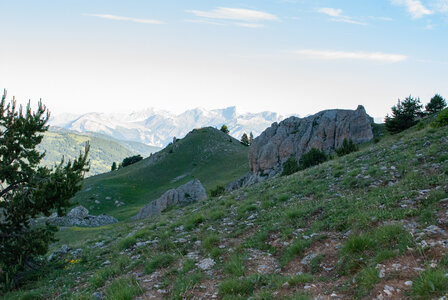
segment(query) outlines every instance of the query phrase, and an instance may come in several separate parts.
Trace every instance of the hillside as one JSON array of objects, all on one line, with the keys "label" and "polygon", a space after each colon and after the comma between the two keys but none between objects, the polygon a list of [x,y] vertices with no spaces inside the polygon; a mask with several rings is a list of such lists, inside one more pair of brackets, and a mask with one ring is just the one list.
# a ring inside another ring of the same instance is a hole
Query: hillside
[{"label": "hillside", "polygon": [[[443,296],[448,291],[448,257],[446,253],[448,234],[448,126],[437,129],[419,126],[393,136],[387,136],[378,142],[364,145],[361,150],[286,177],[275,178],[235,192],[169,211],[157,218],[121,223],[101,228],[70,228],[58,233],[60,241],[52,246],[53,251],[66,243],[71,249],[58,269],[51,265],[20,291],[6,295],[5,299],[27,298],[92,299],[105,296],[109,299],[311,299],[352,299],[356,298],[397,299],[431,299]],[[125,178],[127,187],[135,188],[135,193],[144,194],[140,189],[146,180],[143,175],[153,178],[158,176],[171,180],[175,172],[168,176],[169,167],[179,166],[179,160],[175,163],[161,165],[157,175],[144,172],[145,161],[119,173],[96,176],[86,180],[84,194],[97,183],[105,186],[106,191],[112,191],[112,186]],[[213,172],[227,166],[229,162],[213,165],[212,170],[202,171],[204,182],[210,186],[210,177],[216,176]],[[134,206],[124,206],[130,213],[113,209],[108,211],[123,216],[134,214]],[[193,166],[202,162],[195,155],[191,162],[187,160],[182,164]],[[212,133],[206,131],[195,131],[192,138]],[[123,193],[120,186],[112,192]],[[103,193],[99,189],[89,195]]]},{"label": "hillside", "polygon": [[49,131],[44,134],[44,138],[42,142],[38,147],[38,151],[44,151],[47,153],[41,163],[47,166],[53,166],[60,161],[63,156],[66,160],[76,158],[79,154],[79,152],[84,150],[85,144],[88,141],[91,147],[89,157],[91,164],[90,171],[85,175],[90,176],[110,171],[111,166],[113,162],[120,162],[126,157],[138,154],[148,156],[152,153],[159,150],[160,148],[148,146],[140,143],[134,142],[120,141],[107,136],[103,136],[98,134],[81,133],[58,128],[51,127]]},{"label": "hillside", "polygon": [[[177,141],[156,154],[137,163],[113,172],[103,174],[86,179],[83,188],[73,200],[85,206],[94,214],[105,213],[110,214],[121,220],[127,219],[136,214],[141,207],[162,194],[168,189],[179,186],[195,178],[199,179],[208,191],[218,185],[226,184],[244,175],[248,170],[247,154],[248,148],[235,139],[214,128],[209,127],[192,131],[183,139]],[[120,207],[115,206],[116,201],[123,203]]]}]

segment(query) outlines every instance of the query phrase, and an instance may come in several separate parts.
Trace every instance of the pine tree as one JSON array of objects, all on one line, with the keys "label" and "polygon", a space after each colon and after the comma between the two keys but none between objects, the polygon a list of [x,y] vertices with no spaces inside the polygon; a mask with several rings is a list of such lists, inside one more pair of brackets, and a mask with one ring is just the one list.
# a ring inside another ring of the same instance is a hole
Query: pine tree
[{"label": "pine tree", "polygon": [[225,133],[228,134],[229,132],[229,131],[228,127],[224,124],[223,124],[220,130]]},{"label": "pine tree", "polygon": [[113,162],[111,167],[111,171],[115,171],[117,169],[117,165],[116,162]]},{"label": "pine tree", "polygon": [[30,220],[39,216],[49,216],[52,212],[57,211],[59,215],[63,215],[71,204],[70,200],[81,187],[84,175],[88,170],[87,156],[89,148],[87,143],[85,152],[80,154],[78,158],[65,164],[63,160],[52,168],[40,166],[40,162],[46,153],[39,153],[36,148],[43,138],[42,133],[48,130],[47,122],[50,116],[40,101],[37,110],[32,112],[29,102],[24,113],[22,107],[17,110],[14,97],[10,104],[5,104],[6,90],[0,102],[0,284],[2,289],[7,289],[13,286],[18,281],[20,273],[31,266],[35,266],[33,261],[37,256],[45,254],[48,249],[48,244],[54,240],[55,227],[48,224],[32,225]]},{"label": "pine tree", "polygon": [[385,124],[386,128],[389,132],[393,134],[398,133],[404,130],[413,126],[417,123],[418,118],[422,116],[422,106],[419,98],[413,98],[410,96],[403,101],[398,100],[398,104],[392,107],[392,116],[387,115],[385,119]]},{"label": "pine tree", "polygon": [[243,133],[242,137],[241,138],[241,143],[246,146],[249,146],[250,144],[249,139],[246,133]]},{"label": "pine tree", "polygon": [[252,145],[254,139],[253,134],[254,133],[250,132],[249,139],[249,145]]},{"label": "pine tree", "polygon": [[426,112],[429,114],[434,114],[440,111],[445,108],[447,104],[446,103],[445,99],[444,99],[438,94],[436,94],[425,107]]}]

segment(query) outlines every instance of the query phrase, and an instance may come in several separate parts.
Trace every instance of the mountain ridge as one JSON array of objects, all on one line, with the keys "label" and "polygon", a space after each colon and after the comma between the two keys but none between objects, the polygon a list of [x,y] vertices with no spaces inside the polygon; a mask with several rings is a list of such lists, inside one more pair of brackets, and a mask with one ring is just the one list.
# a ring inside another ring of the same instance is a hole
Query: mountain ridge
[{"label": "mountain ridge", "polygon": [[51,118],[49,124],[58,127],[79,132],[92,132],[104,134],[120,140],[134,141],[157,147],[163,147],[169,144],[174,137],[182,138],[192,129],[211,126],[219,128],[221,125],[226,124],[230,131],[230,135],[238,139],[245,133],[251,132],[256,136],[273,123],[283,120],[286,117],[277,113],[267,111],[256,113],[238,113],[236,106],[231,106],[226,108],[208,110],[200,107],[184,111],[178,115],[167,111],[150,108],[129,113],[102,113],[92,112],[79,115],[69,114],[60,114]]}]

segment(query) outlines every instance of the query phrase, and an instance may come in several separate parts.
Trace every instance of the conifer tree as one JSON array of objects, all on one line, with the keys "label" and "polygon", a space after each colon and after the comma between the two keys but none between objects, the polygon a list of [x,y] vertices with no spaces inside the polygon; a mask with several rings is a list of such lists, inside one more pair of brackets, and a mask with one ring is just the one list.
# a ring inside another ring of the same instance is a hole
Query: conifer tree
[{"label": "conifer tree", "polygon": [[29,102],[24,112],[21,106],[17,109],[15,99],[6,105],[6,90],[0,102],[0,288],[5,290],[13,286],[20,278],[19,274],[24,270],[31,267],[36,267],[34,260],[38,255],[43,255],[47,252],[49,243],[53,241],[56,228],[46,223],[38,225],[32,224],[31,220],[39,216],[48,216],[55,211],[62,216],[71,204],[70,200],[81,187],[84,175],[88,170],[87,156],[89,148],[87,143],[85,152],[80,154],[75,160],[64,163],[64,159],[52,168],[41,166],[40,162],[46,153],[39,153],[36,148],[43,138],[42,133],[48,129],[49,114],[40,101],[35,112],[31,110]]},{"label": "conifer tree", "polygon": [[223,124],[220,130],[225,133],[228,134],[229,133],[229,129],[228,129],[227,125]]},{"label": "conifer tree", "polygon": [[249,139],[246,133],[243,133],[242,137],[241,138],[241,143],[246,146],[249,146],[250,144]]},{"label": "conifer tree", "polygon": [[436,94],[425,107],[426,112],[429,114],[434,114],[440,111],[445,108],[447,104],[446,103],[445,99],[444,99],[438,94]]}]

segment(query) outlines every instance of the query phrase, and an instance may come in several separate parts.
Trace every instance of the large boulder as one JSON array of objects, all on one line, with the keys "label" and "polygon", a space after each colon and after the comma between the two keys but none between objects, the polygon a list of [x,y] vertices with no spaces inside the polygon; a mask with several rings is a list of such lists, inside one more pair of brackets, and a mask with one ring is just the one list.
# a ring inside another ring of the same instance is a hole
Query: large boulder
[{"label": "large boulder", "polygon": [[328,154],[334,153],[336,148],[341,146],[345,138],[351,138],[355,144],[358,144],[369,141],[373,138],[372,127],[373,120],[366,112],[363,106],[360,105],[356,110],[343,110],[339,109],[322,111],[316,114],[303,118],[291,117],[279,123],[274,123],[268,128],[258,137],[254,139],[249,152],[249,162],[252,173],[259,176],[274,176],[281,172],[283,163],[291,156],[295,156],[299,160],[301,156],[312,148],[316,148],[322,150]]},{"label": "large boulder", "polygon": [[90,215],[88,210],[82,206],[77,206],[71,210],[67,215],[63,217],[58,217],[56,214],[48,218],[48,221],[53,224],[58,226],[69,227],[73,226],[88,227],[97,227],[112,224],[118,222],[118,220],[111,216],[105,215],[100,215],[96,216]]},{"label": "large boulder", "polygon": [[166,192],[158,199],[153,201],[147,205],[143,207],[140,211],[133,219],[142,219],[146,218],[150,216],[159,214],[169,206],[173,205],[182,204],[187,204],[192,202],[206,199],[207,195],[205,189],[201,183],[198,179],[195,179],[175,189],[171,189]]},{"label": "large boulder", "polygon": [[80,219],[84,219],[88,217],[89,213],[89,212],[85,207],[81,206],[77,206],[69,211],[67,215],[68,218]]}]

